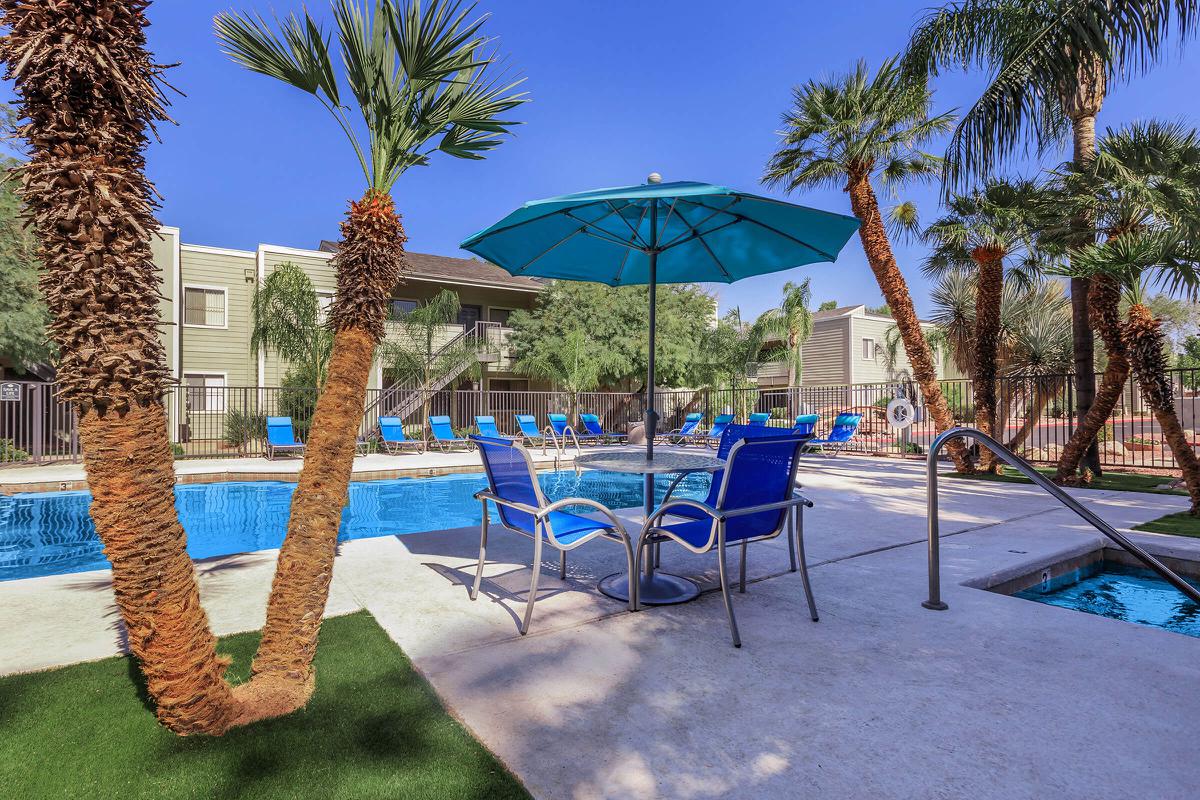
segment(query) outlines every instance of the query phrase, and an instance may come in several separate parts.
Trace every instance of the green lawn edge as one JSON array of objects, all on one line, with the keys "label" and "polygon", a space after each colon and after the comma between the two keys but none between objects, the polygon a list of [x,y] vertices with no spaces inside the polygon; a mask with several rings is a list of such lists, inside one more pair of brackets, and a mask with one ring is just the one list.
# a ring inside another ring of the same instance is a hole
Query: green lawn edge
[{"label": "green lawn edge", "polygon": [[[13,797],[110,798],[409,798],[425,800],[512,800],[530,798],[518,780],[444,709],[433,690],[367,611],[325,620],[316,657],[317,687],[308,707],[291,715],[233,731],[222,737],[178,737],[157,725],[132,658],[121,657],[0,679],[0,794]],[[234,681],[245,679],[259,634],[249,633],[222,638],[219,649],[234,659],[229,675]]]},{"label": "green lawn edge", "polygon": [[[1171,481],[1168,477],[1161,476],[1145,475],[1130,473],[1108,472],[1101,476],[1096,476],[1086,488],[1095,490],[1124,491],[1158,494],[1187,495],[1185,490],[1160,488]],[[964,474],[956,472],[942,473],[942,477],[966,480],[979,480],[1031,484],[1029,479],[1012,471],[1010,467],[1004,467],[1001,474],[984,473]],[[1055,473],[1054,468],[1036,467],[1038,472],[1050,479]]]}]

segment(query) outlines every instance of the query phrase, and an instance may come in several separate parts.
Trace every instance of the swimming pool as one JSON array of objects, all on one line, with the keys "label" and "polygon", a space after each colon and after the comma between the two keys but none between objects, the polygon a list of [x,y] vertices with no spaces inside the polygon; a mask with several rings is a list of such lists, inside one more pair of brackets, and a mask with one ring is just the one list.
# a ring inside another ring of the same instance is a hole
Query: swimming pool
[{"label": "swimming pool", "polygon": [[[1107,560],[1096,560],[1081,567],[1039,584],[1015,593],[1016,597],[1102,616],[1160,628],[1200,638],[1200,607],[1152,571]],[[1200,582],[1188,581],[1200,589]]]},{"label": "swimming pool", "polygon": [[[90,494],[85,491],[0,495],[0,581],[107,568],[108,564],[88,513]],[[188,552],[196,559],[279,547],[284,537],[294,483],[263,481],[180,485],[176,487],[176,506],[188,538]],[[472,494],[486,486],[486,478],[480,473],[350,483],[350,501],[343,513],[339,541],[478,525],[481,507]],[[567,470],[539,473],[539,480],[550,501],[572,496],[587,497],[616,509],[642,505],[642,480],[640,476],[607,472]],[[701,473],[684,478],[674,496],[704,499],[710,478]],[[656,482],[656,500],[661,500],[671,480],[663,475]]]}]

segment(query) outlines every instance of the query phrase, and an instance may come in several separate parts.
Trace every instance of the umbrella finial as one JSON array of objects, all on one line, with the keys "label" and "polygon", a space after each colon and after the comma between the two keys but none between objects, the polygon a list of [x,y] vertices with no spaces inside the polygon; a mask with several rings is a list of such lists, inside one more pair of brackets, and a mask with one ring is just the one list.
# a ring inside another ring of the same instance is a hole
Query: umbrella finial
[{"label": "umbrella finial", "polygon": [[662,184],[662,175],[656,172],[652,172],[647,179],[647,184]]}]

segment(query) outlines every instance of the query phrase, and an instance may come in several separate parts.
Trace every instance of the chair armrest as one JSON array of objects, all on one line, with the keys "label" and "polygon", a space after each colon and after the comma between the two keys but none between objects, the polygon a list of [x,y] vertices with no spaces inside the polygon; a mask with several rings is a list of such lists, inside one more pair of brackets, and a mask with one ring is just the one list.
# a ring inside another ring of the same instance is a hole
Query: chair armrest
[{"label": "chair armrest", "polygon": [[655,526],[654,524],[664,516],[670,513],[671,509],[681,507],[689,507],[700,511],[714,519],[721,519],[721,513],[711,506],[691,499],[681,498],[676,500],[665,502],[656,509],[647,519],[643,527],[643,531]]},{"label": "chair armrest", "polygon": [[802,496],[794,495],[792,499],[778,502],[726,511],[720,511],[718,519],[723,520],[751,514],[799,506],[812,506],[812,503]]},{"label": "chair armrest", "polygon": [[594,509],[613,523],[611,527],[615,528],[621,535],[628,536],[623,524],[611,509],[597,501],[586,498],[566,498],[554,502],[537,511],[535,515],[539,521],[545,519],[551,513],[564,507],[573,506],[584,506]]},{"label": "chair armrest", "polygon": [[482,490],[474,494],[474,498],[478,500],[489,500],[495,504],[505,506],[537,516],[541,513],[538,508],[521,503],[510,501],[499,497],[489,490]]}]

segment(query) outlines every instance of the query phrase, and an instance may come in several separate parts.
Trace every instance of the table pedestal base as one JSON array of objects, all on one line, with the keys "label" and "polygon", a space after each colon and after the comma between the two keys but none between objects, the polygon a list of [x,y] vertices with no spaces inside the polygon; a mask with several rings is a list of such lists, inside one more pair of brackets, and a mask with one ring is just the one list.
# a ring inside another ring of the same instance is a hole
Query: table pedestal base
[{"label": "table pedestal base", "polygon": [[[659,571],[648,576],[644,574],[640,576],[639,593],[639,603],[647,605],[666,605],[687,602],[698,596],[700,589],[692,580]],[[610,575],[601,580],[598,587],[602,593],[615,599],[627,602],[629,598],[628,576],[622,572]]]}]

